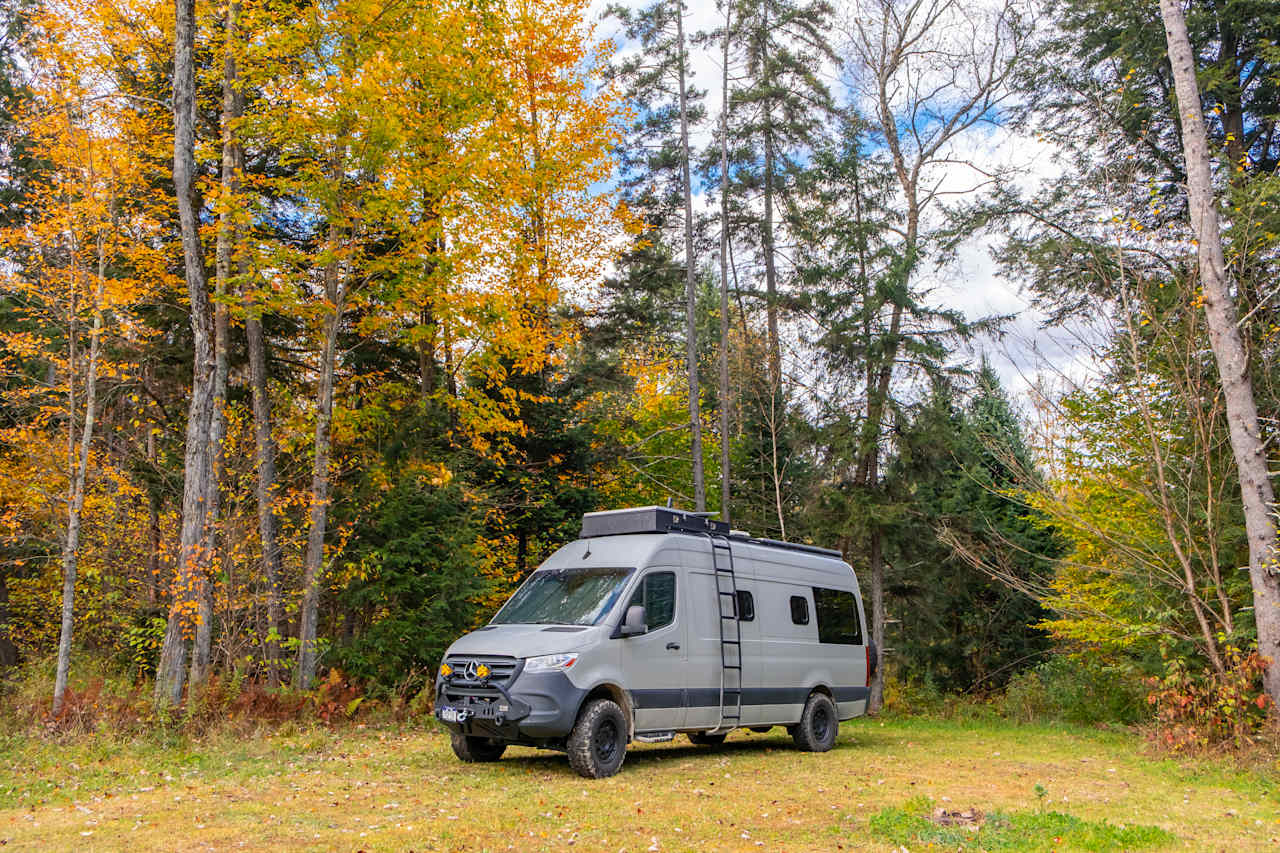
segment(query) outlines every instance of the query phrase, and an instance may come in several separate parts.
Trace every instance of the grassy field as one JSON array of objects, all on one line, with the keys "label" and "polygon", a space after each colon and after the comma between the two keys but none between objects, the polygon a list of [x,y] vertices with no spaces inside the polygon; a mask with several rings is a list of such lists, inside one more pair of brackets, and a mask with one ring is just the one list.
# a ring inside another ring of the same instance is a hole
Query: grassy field
[{"label": "grassy field", "polygon": [[[618,776],[597,782],[576,777],[562,755],[514,747],[495,765],[462,765],[454,759],[444,734],[432,727],[322,729],[236,740],[214,738],[191,745],[80,739],[66,745],[18,736],[0,740],[0,845],[12,849],[177,849],[281,848],[331,850],[819,850],[977,849],[1091,849],[1280,850],[1280,772],[1235,771],[1215,762],[1181,762],[1144,757],[1142,743],[1132,736],[1079,729],[892,718],[848,722],[834,751],[822,755],[797,752],[781,728],[767,734],[736,734],[718,751],[685,742],[635,746]],[[990,817],[980,835],[960,828],[929,836],[933,824],[920,820],[932,808],[979,809]]]}]

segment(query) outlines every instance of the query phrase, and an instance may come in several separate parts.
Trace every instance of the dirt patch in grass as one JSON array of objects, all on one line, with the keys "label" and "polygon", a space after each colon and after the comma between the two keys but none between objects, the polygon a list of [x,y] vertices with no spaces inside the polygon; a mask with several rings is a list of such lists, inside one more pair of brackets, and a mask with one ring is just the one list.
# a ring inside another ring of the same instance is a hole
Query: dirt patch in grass
[{"label": "dirt patch in grass", "polygon": [[1102,853],[1167,847],[1178,840],[1174,834],[1160,827],[1137,824],[1113,824],[1105,820],[1091,821],[1058,811],[1031,812],[997,811],[984,815],[980,811],[956,812],[934,808],[933,800],[917,797],[902,807],[884,808],[870,819],[869,830],[878,839],[902,846],[925,844],[951,850],[1012,850],[1029,852],[1078,850]]},{"label": "dirt patch in grass", "polygon": [[[1168,833],[1167,850],[1280,850],[1280,797],[1271,774],[1245,775],[1218,765],[1187,766],[1143,757],[1138,737],[1082,729],[896,719],[854,721],[843,726],[836,750],[822,754],[796,752],[785,732],[734,733],[720,750],[693,746],[686,741],[632,747],[619,776],[594,782],[577,777],[560,754],[515,747],[494,765],[462,765],[453,756],[446,737],[431,724],[331,731],[320,728],[240,740],[224,739],[169,746],[103,736],[60,744],[11,737],[0,741],[0,837],[7,849],[133,849],[470,850],[894,850],[925,845],[895,841],[872,827],[872,821],[920,796],[946,810],[982,809],[987,833],[997,812],[1017,832],[1053,839],[1059,831],[1142,825]],[[971,830],[933,825],[926,810],[916,815],[934,829],[968,834]],[[1064,825],[1026,823],[1059,813]]]}]

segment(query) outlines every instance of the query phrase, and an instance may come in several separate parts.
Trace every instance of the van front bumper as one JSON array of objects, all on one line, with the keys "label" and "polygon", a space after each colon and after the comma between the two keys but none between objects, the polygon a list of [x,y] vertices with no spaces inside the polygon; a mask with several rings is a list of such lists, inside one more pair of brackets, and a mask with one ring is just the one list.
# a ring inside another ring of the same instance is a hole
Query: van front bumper
[{"label": "van front bumper", "polygon": [[[542,742],[567,737],[575,722],[578,710],[587,691],[575,686],[564,672],[519,673],[507,684],[466,681],[458,678],[443,678],[438,681],[436,691],[435,716],[452,729],[466,735],[492,737],[510,741]],[[450,720],[446,715],[449,711],[458,712]]]}]

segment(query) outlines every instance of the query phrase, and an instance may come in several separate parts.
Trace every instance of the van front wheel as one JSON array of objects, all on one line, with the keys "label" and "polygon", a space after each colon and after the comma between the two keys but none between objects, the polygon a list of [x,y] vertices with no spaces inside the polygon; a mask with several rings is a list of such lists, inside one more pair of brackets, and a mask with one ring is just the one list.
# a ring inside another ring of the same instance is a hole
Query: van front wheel
[{"label": "van front wheel", "polygon": [[451,745],[456,756],[464,762],[491,762],[498,761],[506,750],[506,743],[500,740],[484,737],[466,736],[458,732],[451,732]]},{"label": "van front wheel", "polygon": [[567,745],[570,765],[582,776],[589,778],[603,778],[616,774],[624,761],[627,742],[627,727],[625,718],[619,706],[613,701],[606,699],[597,699],[588,704],[581,714],[569,737]]},{"label": "van front wheel", "polygon": [[823,693],[815,692],[808,697],[800,722],[793,727],[792,735],[797,746],[802,750],[816,752],[824,752],[832,749],[835,743],[839,725],[837,709],[830,697]]}]

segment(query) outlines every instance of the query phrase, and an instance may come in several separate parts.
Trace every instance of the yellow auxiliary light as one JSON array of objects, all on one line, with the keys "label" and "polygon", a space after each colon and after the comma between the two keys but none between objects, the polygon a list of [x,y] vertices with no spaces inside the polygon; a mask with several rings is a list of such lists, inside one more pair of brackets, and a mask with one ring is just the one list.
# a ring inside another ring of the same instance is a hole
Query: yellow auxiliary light
[{"label": "yellow auxiliary light", "polygon": [[439,675],[442,677],[447,677],[451,675],[453,671],[451,667],[446,663],[442,663],[439,668]]},{"label": "yellow auxiliary light", "polygon": [[491,672],[487,665],[481,664],[476,668],[476,676],[481,679],[487,678]]}]

